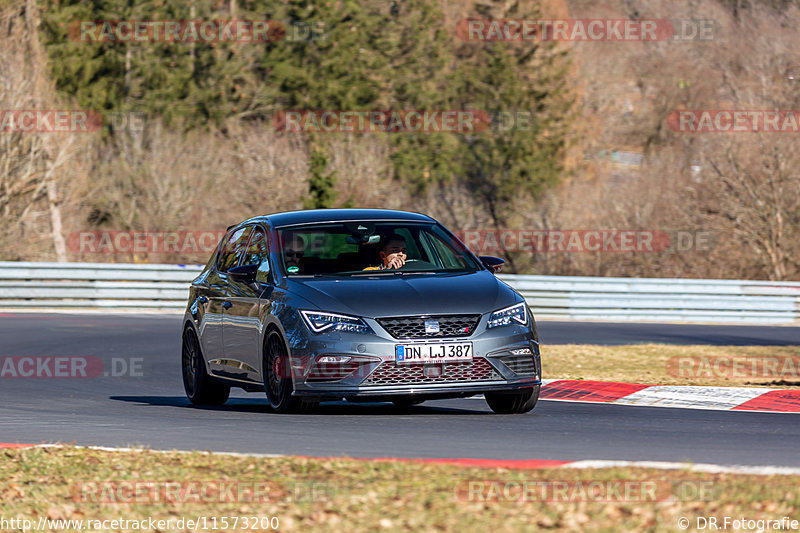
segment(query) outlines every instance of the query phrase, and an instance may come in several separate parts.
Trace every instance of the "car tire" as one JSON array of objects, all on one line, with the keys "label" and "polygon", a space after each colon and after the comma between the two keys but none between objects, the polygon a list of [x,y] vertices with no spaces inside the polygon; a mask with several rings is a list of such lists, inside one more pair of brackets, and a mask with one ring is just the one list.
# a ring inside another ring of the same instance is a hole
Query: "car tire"
[{"label": "car tire", "polygon": [[191,403],[195,405],[214,406],[223,405],[229,397],[230,391],[229,387],[218,382],[208,375],[199,342],[197,336],[192,327],[186,327],[183,333],[181,363],[184,388],[187,396]]},{"label": "car tire", "polygon": [[[269,331],[265,339],[264,348],[262,370],[264,386],[268,402],[272,410],[277,413],[296,413],[312,411],[319,403],[300,399],[292,395],[294,388],[286,346],[280,333],[274,329]],[[280,371],[282,366],[284,370]]]},{"label": "car tire", "polygon": [[485,393],[486,402],[493,411],[498,414],[521,414],[531,411],[535,406],[538,400],[541,385],[518,392],[508,393],[504,392],[494,393]]},{"label": "car tire", "polygon": [[406,408],[422,404],[425,400],[421,399],[409,398],[403,397],[405,398],[398,398],[391,401],[396,407],[401,408]]}]

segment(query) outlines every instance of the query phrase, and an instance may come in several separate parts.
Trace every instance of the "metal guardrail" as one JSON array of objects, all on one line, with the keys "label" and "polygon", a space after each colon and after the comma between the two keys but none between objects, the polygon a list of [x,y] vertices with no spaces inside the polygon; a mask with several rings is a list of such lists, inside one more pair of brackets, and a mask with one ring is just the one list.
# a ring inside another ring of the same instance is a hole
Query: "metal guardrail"
[{"label": "metal guardrail", "polygon": [[[538,318],[576,320],[723,322],[756,323],[792,323],[800,319],[800,282],[772,282],[762,281],[579,277],[515,275],[499,275],[501,279],[516,289],[524,296]],[[60,308],[181,309],[186,305],[189,283],[203,268],[197,265],[72,263],[0,262],[0,308]]]},{"label": "metal guardrail", "polygon": [[792,323],[800,319],[800,282],[779,282],[732,280],[637,278],[574,277],[550,276],[505,275],[500,277],[523,295],[537,318],[552,318],[573,320],[590,319],[616,321],[666,321],[764,323]]},{"label": "metal guardrail", "polygon": [[93,263],[0,262],[0,308],[105,308],[128,309],[180,309],[185,307],[188,296],[188,285],[203,268],[197,265],[184,265]]}]

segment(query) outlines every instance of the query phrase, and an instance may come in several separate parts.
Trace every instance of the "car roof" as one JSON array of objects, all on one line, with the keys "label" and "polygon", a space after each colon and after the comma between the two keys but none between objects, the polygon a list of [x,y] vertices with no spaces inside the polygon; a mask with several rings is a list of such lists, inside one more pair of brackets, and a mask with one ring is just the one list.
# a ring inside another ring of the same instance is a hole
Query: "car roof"
[{"label": "car roof", "polygon": [[305,210],[276,213],[252,218],[244,222],[267,221],[274,227],[278,227],[312,223],[338,222],[351,221],[377,220],[395,221],[436,222],[433,218],[423,214],[403,211],[383,209],[317,209],[313,210]]}]

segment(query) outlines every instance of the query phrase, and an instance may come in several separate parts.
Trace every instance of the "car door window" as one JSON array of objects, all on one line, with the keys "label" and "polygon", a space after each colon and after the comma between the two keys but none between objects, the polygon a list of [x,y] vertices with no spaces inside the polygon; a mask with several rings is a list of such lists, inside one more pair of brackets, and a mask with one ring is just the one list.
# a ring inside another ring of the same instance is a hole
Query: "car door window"
[{"label": "car door window", "polygon": [[247,226],[232,231],[226,238],[218,256],[217,269],[221,272],[225,272],[238,265],[240,260],[245,252],[249,238],[253,228],[252,226]]},{"label": "car door window", "polygon": [[246,265],[260,264],[266,257],[268,252],[267,247],[266,235],[263,229],[258,227],[252,232],[252,236],[244,254],[244,258],[241,264]]},{"label": "car door window", "polygon": [[264,282],[268,281],[270,267],[269,266],[269,253],[267,237],[265,230],[258,226],[253,230],[251,238],[246,250],[241,265],[259,265],[255,280]]}]

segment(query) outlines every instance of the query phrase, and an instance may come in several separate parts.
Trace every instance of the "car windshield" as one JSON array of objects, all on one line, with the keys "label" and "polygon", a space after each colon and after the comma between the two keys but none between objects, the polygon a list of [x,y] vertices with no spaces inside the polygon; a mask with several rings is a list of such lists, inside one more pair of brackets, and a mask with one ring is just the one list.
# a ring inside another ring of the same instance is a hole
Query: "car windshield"
[{"label": "car windshield", "polygon": [[462,244],[437,223],[385,222],[369,222],[313,224],[278,229],[280,240],[280,264],[289,276],[397,274],[412,273],[448,273],[473,272],[481,268]]}]

